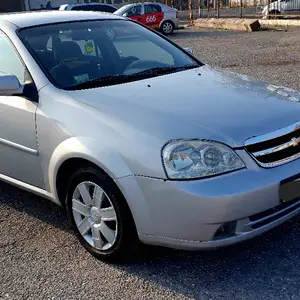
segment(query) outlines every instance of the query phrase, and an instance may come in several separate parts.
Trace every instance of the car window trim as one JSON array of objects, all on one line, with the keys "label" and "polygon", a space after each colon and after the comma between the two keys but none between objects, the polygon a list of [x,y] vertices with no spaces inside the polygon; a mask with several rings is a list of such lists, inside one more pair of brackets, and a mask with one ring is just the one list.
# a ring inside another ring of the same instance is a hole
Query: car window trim
[{"label": "car window trim", "polygon": [[[19,52],[17,48],[11,39],[6,33],[6,32],[1,29],[0,28],[0,33],[2,33],[7,39],[9,43],[12,47],[14,52],[15,52],[21,63],[25,69],[25,70],[28,74],[31,80],[32,90],[33,88],[32,93],[35,95],[28,95],[28,96],[24,94],[18,96],[25,98],[30,101],[37,103],[39,102],[39,97],[38,92],[34,79],[27,66],[25,62]],[[23,82],[24,89],[24,91],[26,86]],[[26,46],[24,45],[26,48],[28,50]],[[17,75],[12,74],[15,76]],[[31,92],[28,93],[31,94]]]}]

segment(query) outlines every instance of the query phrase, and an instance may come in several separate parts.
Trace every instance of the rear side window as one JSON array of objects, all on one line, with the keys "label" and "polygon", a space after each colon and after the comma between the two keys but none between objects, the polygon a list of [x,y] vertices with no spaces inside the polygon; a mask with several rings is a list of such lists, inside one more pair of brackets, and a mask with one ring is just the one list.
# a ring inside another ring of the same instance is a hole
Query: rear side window
[{"label": "rear side window", "polygon": [[150,14],[160,12],[162,12],[162,10],[160,6],[158,5],[150,4],[148,4],[144,6],[145,12],[145,14]]},{"label": "rear side window", "polygon": [[108,5],[97,5],[95,10],[105,12],[112,13],[116,11],[117,10],[113,7]]},{"label": "rear side window", "polygon": [[129,17],[141,15],[142,11],[142,6],[140,5],[137,5],[130,7],[123,15],[123,17],[125,13],[126,18],[127,17]]},{"label": "rear side window", "polygon": [[80,11],[94,11],[96,7],[95,5],[83,5],[79,6],[75,6],[71,9],[73,10]]},{"label": "rear side window", "polygon": [[74,8],[73,6],[71,10],[76,10],[74,11],[83,10],[83,7],[85,6],[74,6]]}]

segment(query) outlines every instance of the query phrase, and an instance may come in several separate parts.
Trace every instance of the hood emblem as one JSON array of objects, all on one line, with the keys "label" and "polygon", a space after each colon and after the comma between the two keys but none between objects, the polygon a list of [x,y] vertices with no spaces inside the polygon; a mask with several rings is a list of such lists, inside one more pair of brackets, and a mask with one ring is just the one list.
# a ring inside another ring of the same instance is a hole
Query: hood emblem
[{"label": "hood emblem", "polygon": [[293,138],[291,141],[291,143],[293,147],[297,147],[300,143],[300,138]]}]

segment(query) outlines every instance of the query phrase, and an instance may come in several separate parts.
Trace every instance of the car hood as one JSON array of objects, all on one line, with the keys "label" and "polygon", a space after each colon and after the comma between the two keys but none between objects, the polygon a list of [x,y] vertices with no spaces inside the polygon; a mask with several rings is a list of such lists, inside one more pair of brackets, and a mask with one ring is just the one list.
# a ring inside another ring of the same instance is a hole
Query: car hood
[{"label": "car hood", "polygon": [[235,147],[243,146],[246,139],[276,130],[294,123],[300,120],[300,96],[300,92],[262,82],[250,80],[248,77],[227,72],[217,71],[207,66],[199,67],[199,68],[119,85],[68,92],[72,97],[101,111],[105,116],[110,118],[112,126],[121,122],[122,126],[128,126],[145,134],[161,139],[164,143],[171,139],[188,138],[199,138],[217,140]]}]

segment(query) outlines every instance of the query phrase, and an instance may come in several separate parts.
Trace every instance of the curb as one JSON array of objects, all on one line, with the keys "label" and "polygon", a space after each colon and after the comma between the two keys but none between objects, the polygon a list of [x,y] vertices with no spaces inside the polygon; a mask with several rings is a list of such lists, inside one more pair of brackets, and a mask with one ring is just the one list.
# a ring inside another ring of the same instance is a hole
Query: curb
[{"label": "curb", "polygon": [[300,20],[287,19],[283,19],[267,20],[262,19],[258,21],[260,22],[260,24],[265,27],[273,26],[277,26],[288,27],[288,26],[295,27],[300,27]]},{"label": "curb", "polygon": [[219,19],[213,18],[209,18],[211,19],[197,19],[193,22],[195,27],[204,28],[208,28],[239,31],[247,31],[249,32],[256,31],[260,30],[261,25],[258,19],[249,19],[225,18],[224,19],[220,18]]},{"label": "curb", "polygon": [[[285,27],[300,27],[300,19],[276,19],[272,20],[264,19],[253,19],[221,18],[210,18],[204,19],[196,19],[193,23],[193,27],[204,28],[208,28],[228,30],[239,31],[249,31],[247,32],[255,31],[259,31],[262,25],[264,28]],[[185,28],[191,25],[181,25]]]}]

